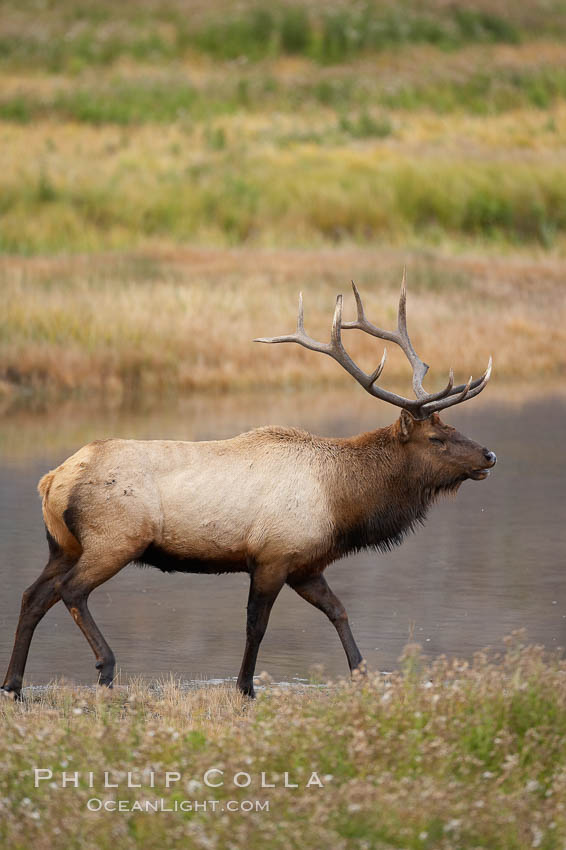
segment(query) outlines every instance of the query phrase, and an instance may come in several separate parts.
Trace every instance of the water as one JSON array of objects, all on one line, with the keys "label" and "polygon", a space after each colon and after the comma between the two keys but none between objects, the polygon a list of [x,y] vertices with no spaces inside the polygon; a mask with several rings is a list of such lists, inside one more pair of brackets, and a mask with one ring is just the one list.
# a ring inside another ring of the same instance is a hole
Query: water
[{"label": "water", "polygon": [[[393,669],[407,640],[418,641],[429,656],[441,654],[468,656],[487,645],[501,647],[502,638],[516,628],[526,628],[529,640],[554,648],[566,645],[566,442],[564,438],[565,400],[546,396],[519,404],[487,397],[488,389],[482,398],[446,413],[445,420],[496,452],[499,460],[488,481],[465,483],[456,498],[436,505],[430,512],[427,524],[389,555],[366,552],[343,560],[326,569],[327,580],[346,606],[357,642],[372,669]],[[0,573],[4,590],[0,598],[0,668],[7,667],[22,590],[36,578],[46,561],[47,552],[36,485],[38,478],[87,440],[108,435],[202,439],[227,436],[266,422],[299,425],[324,434],[350,435],[391,422],[396,412],[357,393],[317,391],[313,394],[241,397],[226,400],[200,399],[149,413],[99,413],[61,408],[49,414],[28,413],[5,419],[0,427]],[[168,575],[130,565],[91,596],[91,611],[113,649],[123,677],[176,675],[184,679],[229,677],[237,674],[243,649],[248,576]],[[328,676],[346,674],[346,661],[336,633],[325,617],[285,587],[274,607],[257,666],[279,680],[307,677],[314,665],[323,665]],[[40,685],[57,676],[88,684],[96,677],[90,649],[61,602],[48,613],[35,633],[25,679]]]}]

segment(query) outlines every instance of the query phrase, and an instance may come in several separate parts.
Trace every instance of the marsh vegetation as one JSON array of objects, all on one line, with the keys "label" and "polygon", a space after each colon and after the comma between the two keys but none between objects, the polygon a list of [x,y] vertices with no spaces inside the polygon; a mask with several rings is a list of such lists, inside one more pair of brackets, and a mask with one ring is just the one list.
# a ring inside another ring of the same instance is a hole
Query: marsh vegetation
[{"label": "marsh vegetation", "polygon": [[[398,674],[369,676],[367,680],[290,689],[271,684],[266,676],[256,705],[249,705],[233,690],[211,685],[188,690],[175,680],[119,686],[112,692],[59,685],[28,695],[22,703],[0,705],[3,734],[0,834],[5,846],[17,848],[93,848],[166,846],[170,848],[259,847],[414,848],[562,848],[566,835],[564,762],[566,757],[565,663],[535,647],[524,647],[521,635],[512,636],[502,654],[477,653],[472,663],[441,658],[428,667],[413,644],[406,648]],[[88,800],[125,800],[126,812],[87,812]],[[218,799],[219,811],[173,811],[175,803]],[[227,811],[227,802],[269,801],[269,811]],[[130,809],[134,803],[162,799],[169,810],[153,814]],[[34,784],[34,767],[52,771],[52,780]],[[211,789],[202,779],[209,768],[223,770],[210,778],[224,785]],[[78,773],[77,786],[62,787],[62,772]],[[323,785],[305,786],[314,770]],[[181,776],[165,788],[165,771]],[[104,789],[104,771],[118,787]],[[285,788],[284,772],[299,788]],[[275,787],[261,788],[261,773]],[[127,787],[129,770],[132,780],[143,787]],[[155,787],[149,787],[151,770],[155,775]]]},{"label": "marsh vegetation", "polygon": [[[8,398],[103,394],[115,400],[142,393],[145,398],[209,388],[220,390],[333,381],[333,369],[321,363],[314,378],[303,352],[254,354],[249,339],[284,327],[292,319],[296,289],[309,287],[309,320],[317,334],[326,330],[333,295],[356,277],[376,317],[389,318],[402,264],[408,259],[412,308],[426,334],[428,359],[447,368],[459,341],[462,318],[475,317],[465,340],[463,369],[475,371],[493,345],[498,377],[553,376],[563,371],[565,345],[561,271],[566,229],[566,183],[562,161],[566,117],[565,20],[559,3],[494,4],[481,2],[326,3],[214,4],[71,2],[26,3],[1,3],[0,36],[2,166],[0,183],[0,272],[5,306],[0,326],[1,391]],[[395,357],[387,368],[393,381],[402,376]]]}]

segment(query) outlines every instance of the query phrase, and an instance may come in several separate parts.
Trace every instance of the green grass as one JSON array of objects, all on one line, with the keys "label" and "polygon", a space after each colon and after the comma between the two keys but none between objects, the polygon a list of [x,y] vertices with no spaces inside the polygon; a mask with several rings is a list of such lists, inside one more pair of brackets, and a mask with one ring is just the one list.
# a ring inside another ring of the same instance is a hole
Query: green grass
[{"label": "green grass", "polygon": [[[191,166],[181,157],[164,165],[155,162],[140,184],[136,170],[126,167],[132,156],[128,146],[110,170],[92,169],[90,161],[70,176],[64,168],[44,165],[38,171],[0,177],[1,251],[27,253],[101,249],[108,245],[123,248],[161,237],[178,242],[211,242],[228,245],[354,241],[362,243],[388,240],[439,241],[451,238],[464,238],[520,245],[527,243],[550,247],[566,233],[566,177],[559,163],[506,162],[504,169],[497,163],[423,158],[418,163],[400,155],[382,159],[370,149],[345,156],[340,152],[326,149],[260,154],[226,149],[226,138],[218,128],[208,139],[209,152]],[[372,124],[369,130],[377,135],[388,131],[388,125]],[[365,125],[357,133],[369,132]]]},{"label": "green grass", "polygon": [[566,185],[561,166],[566,110],[566,52],[560,39],[566,20],[558,4],[542,5],[537,0],[495,13],[484,0],[446,6],[438,2],[298,4],[195,4],[190,17],[181,3],[108,4],[49,2],[39,8],[30,1],[17,6],[4,2],[0,30],[5,77],[0,99],[0,130],[5,166],[0,177],[0,252],[26,254],[131,249],[158,244],[303,246],[346,242],[414,245],[532,247],[561,252],[564,246]]},{"label": "green grass", "polygon": [[[0,120],[28,123],[35,120],[54,120],[73,121],[94,125],[114,124],[119,125],[136,125],[150,123],[169,123],[187,120],[191,121],[223,114],[230,114],[239,109],[250,107],[250,90],[243,79],[220,90],[197,89],[186,77],[177,75],[169,78],[138,77],[134,79],[113,78],[102,84],[78,85],[48,97],[38,97],[28,93],[15,95],[0,100]],[[261,108],[261,92],[254,92],[255,108]]]},{"label": "green grass", "polygon": [[[399,673],[309,689],[282,689],[268,685],[255,704],[247,706],[235,692],[221,686],[185,691],[172,681],[150,689],[141,681],[105,694],[56,684],[19,704],[1,707],[2,750],[0,839],[10,848],[84,848],[139,847],[198,848],[228,846],[258,848],[380,847],[524,850],[533,846],[561,850],[566,839],[564,760],[566,756],[565,663],[512,639],[498,658],[479,653],[472,663],[442,658],[428,668],[414,647],[407,648]],[[130,809],[135,802],[158,798],[169,808],[181,800],[202,801],[216,799],[220,810],[165,811],[151,815]],[[127,808],[122,814],[86,811],[88,799],[123,799]],[[226,812],[227,801],[268,802],[269,810]],[[206,769],[222,768],[224,785],[213,789],[203,783]],[[139,783],[141,770],[152,768],[155,788],[142,776],[142,788],[127,788],[127,771]],[[79,787],[60,788],[62,771],[79,771]],[[52,770],[52,780],[34,785],[33,767]],[[250,784],[239,788],[232,778],[240,772],[250,775]],[[177,771],[182,777],[165,788],[165,771]],[[104,770],[120,787],[103,790]],[[305,787],[314,771],[322,786]],[[284,788],[284,772],[299,788]],[[261,788],[261,773],[275,788]],[[93,788],[88,788],[88,771],[93,771]]]},{"label": "green grass", "polygon": [[[487,5],[473,1],[439,6],[434,2],[377,2],[325,4],[248,3],[236,10],[230,6],[209,12],[198,9],[189,14],[182,5],[173,3],[119,4],[101,3],[98,9],[84,0],[80,3],[46,4],[39,8],[30,3],[24,5],[19,15],[35,19],[37,26],[24,29],[17,39],[0,30],[0,63],[11,68],[31,66],[51,72],[76,73],[88,67],[109,66],[123,59],[153,63],[183,59],[197,51],[219,60],[246,58],[252,61],[287,55],[304,56],[326,64],[340,63],[358,56],[408,44],[431,44],[448,51],[476,43],[517,43],[524,37],[565,31],[559,3],[545,4],[536,16],[527,14],[511,7],[494,12]],[[12,3],[2,4],[8,17],[14,12]]]},{"label": "green grass", "polygon": [[[492,71],[478,70],[473,66],[455,79],[447,77],[419,82],[381,82],[365,75],[359,80],[355,74],[345,73],[329,78],[284,82],[265,75],[228,75],[222,83],[194,85],[190,77],[179,72],[156,76],[140,74],[134,79],[117,76],[104,81],[76,82],[61,91],[41,95],[26,91],[0,95],[0,120],[25,124],[40,120],[79,122],[96,126],[110,124],[127,126],[157,123],[195,122],[238,112],[261,113],[267,110],[296,111],[305,112],[313,107],[328,107],[336,111],[337,119],[345,110],[360,109],[359,121],[341,118],[338,124],[345,137],[382,137],[391,133],[391,121],[386,118],[376,122],[371,116],[371,110],[380,109],[405,112],[429,109],[438,113],[501,114],[523,108],[546,110],[566,99],[566,71],[561,67],[515,68]],[[325,143],[334,139],[321,134],[318,142]]]},{"label": "green grass", "polygon": [[566,97],[566,71],[562,68],[543,68],[538,69],[513,69],[496,72],[486,70],[473,72],[467,79],[457,82],[452,80],[438,81],[433,84],[401,86],[396,92],[380,94],[379,103],[391,109],[410,110],[428,108],[440,113],[465,112],[476,114],[496,114],[527,107],[544,110]]}]

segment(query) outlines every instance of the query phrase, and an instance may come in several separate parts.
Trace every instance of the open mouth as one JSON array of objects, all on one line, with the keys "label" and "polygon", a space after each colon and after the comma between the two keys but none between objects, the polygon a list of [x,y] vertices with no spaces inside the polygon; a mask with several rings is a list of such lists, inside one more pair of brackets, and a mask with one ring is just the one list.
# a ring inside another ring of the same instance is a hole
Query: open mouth
[{"label": "open mouth", "polygon": [[473,470],[469,473],[469,477],[474,480],[482,480],[488,477],[490,473],[488,469],[477,469]]}]

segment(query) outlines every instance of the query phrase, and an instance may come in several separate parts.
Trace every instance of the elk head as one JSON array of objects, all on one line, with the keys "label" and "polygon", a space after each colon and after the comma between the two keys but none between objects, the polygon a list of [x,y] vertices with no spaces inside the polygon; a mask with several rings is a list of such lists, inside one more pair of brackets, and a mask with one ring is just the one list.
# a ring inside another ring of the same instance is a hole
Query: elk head
[{"label": "elk head", "polygon": [[[497,459],[494,453],[474,442],[441,421],[437,412],[477,396],[485,387],[491,376],[492,362],[491,356],[486,370],[480,378],[474,380],[471,376],[466,384],[454,386],[454,372],[450,369],[448,382],[443,389],[434,393],[427,393],[421,385],[429,367],[417,354],[408,335],[406,313],[406,276],[404,271],[399,302],[397,331],[382,330],[367,319],[360,295],[353,281],[352,285],[357,307],[356,321],[342,322],[343,296],[338,294],[329,343],[320,343],[305,333],[302,292],[299,297],[299,309],[296,333],[288,335],[254,340],[263,343],[294,342],[308,349],[329,355],[341,365],[370,395],[402,408],[397,425],[397,436],[410,458],[426,467],[433,480],[442,482],[441,489],[452,489],[467,478],[478,480],[486,478]],[[377,369],[367,375],[349,356],[342,343],[342,330],[358,329],[375,337],[395,343],[401,348],[412,366],[413,374],[412,383],[415,399],[409,399],[377,386],[377,382],[383,370],[387,355],[386,348]]]}]

